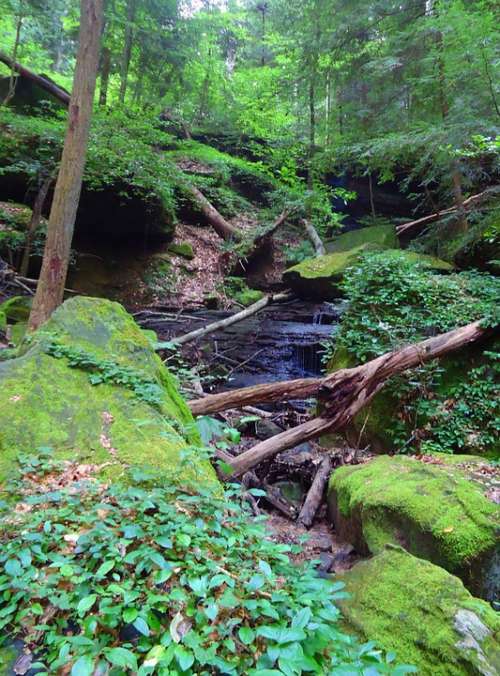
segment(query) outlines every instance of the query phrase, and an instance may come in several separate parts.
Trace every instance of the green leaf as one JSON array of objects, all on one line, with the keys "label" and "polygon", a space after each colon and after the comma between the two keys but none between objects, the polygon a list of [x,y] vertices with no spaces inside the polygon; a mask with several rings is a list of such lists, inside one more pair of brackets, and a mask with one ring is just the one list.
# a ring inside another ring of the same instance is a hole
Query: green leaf
[{"label": "green leaf", "polygon": [[267,562],[263,560],[259,560],[258,565],[259,569],[263,572],[265,576],[269,578],[273,576],[272,570],[270,566]]},{"label": "green leaf", "polygon": [[133,625],[141,634],[145,636],[149,636],[150,632],[149,627],[147,623],[143,618],[139,617],[133,622]]},{"label": "green leaf", "polygon": [[136,656],[129,650],[121,647],[117,647],[105,651],[106,658],[112,665],[124,668],[128,668],[137,673],[138,666]]},{"label": "green leaf", "polygon": [[92,676],[94,669],[94,665],[95,663],[94,658],[88,655],[84,655],[77,660],[72,667],[71,672],[71,676]]},{"label": "green leaf", "polygon": [[115,565],[115,561],[113,560],[109,560],[101,564],[101,565],[96,572],[96,576],[99,577],[103,577],[113,569]]},{"label": "green leaf", "polygon": [[138,614],[138,613],[137,609],[133,608],[126,608],[123,612],[123,620],[127,623],[132,623],[137,618]]},{"label": "green leaf", "polygon": [[194,656],[192,652],[181,645],[178,645],[175,650],[175,656],[182,671],[186,671],[193,665],[194,661]]},{"label": "green leaf", "polygon": [[18,559],[8,559],[5,564],[4,569],[6,573],[12,577],[16,577],[22,574],[22,568],[20,563]]},{"label": "green leaf", "polygon": [[304,607],[293,617],[292,622],[292,628],[304,629],[309,622],[312,616],[312,610],[308,607]]},{"label": "green leaf", "polygon": [[61,575],[65,577],[70,577],[74,574],[74,570],[71,565],[67,564],[65,564],[61,566],[60,571]]},{"label": "green leaf", "polygon": [[97,594],[93,594],[85,597],[81,599],[77,606],[77,611],[79,615],[85,614],[94,604],[97,598]]},{"label": "green leaf", "polygon": [[254,630],[248,627],[241,627],[238,632],[238,635],[242,643],[246,645],[251,645],[254,641],[256,636]]}]

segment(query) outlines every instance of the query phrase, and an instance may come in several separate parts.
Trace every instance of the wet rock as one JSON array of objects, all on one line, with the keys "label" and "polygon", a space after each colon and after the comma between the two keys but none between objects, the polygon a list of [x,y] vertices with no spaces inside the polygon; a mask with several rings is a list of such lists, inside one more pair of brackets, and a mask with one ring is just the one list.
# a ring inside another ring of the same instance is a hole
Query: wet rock
[{"label": "wet rock", "polygon": [[333,253],[350,250],[360,245],[370,243],[375,244],[383,248],[394,249],[399,249],[399,240],[397,236],[395,227],[391,224],[387,224],[352,230],[342,234],[331,240],[326,242],[325,246],[328,253]]}]

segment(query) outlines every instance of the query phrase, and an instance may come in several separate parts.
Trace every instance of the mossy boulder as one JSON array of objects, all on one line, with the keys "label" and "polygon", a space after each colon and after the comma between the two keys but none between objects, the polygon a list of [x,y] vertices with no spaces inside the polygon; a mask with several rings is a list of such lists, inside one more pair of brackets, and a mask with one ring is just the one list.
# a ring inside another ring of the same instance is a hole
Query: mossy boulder
[{"label": "mossy boulder", "polygon": [[5,316],[7,324],[14,324],[20,322],[27,322],[30,314],[32,300],[31,297],[25,296],[14,296],[0,304],[0,313]]},{"label": "mossy boulder", "polygon": [[175,380],[155,353],[150,339],[119,304],[100,299],[78,297],[65,302],[41,329],[23,343],[19,357],[0,363],[0,482],[15,471],[18,453],[33,453],[38,447],[51,447],[59,457],[102,466],[102,473],[112,479],[124,477],[131,466],[153,467],[159,482],[164,478],[183,484],[218,484],[209,462],[194,447],[200,442],[190,411],[178,392]]},{"label": "mossy boulder", "polygon": [[[463,470],[458,456],[450,463],[444,454],[435,454],[437,465],[404,456],[381,456],[362,465],[341,467],[334,472],[329,483],[328,496],[329,511],[338,535],[352,543],[359,552],[377,554],[388,543],[401,545],[411,553],[439,565],[462,579],[467,587],[475,594],[490,599],[495,598],[500,590],[499,540],[500,508],[486,497],[484,485],[474,480]],[[462,461],[470,462],[470,456],[462,456]]]},{"label": "mossy boulder", "polygon": [[368,251],[379,249],[376,245],[368,243],[349,250],[308,259],[286,270],[283,276],[284,281],[299,297],[330,300],[341,296],[340,284],[347,269],[355,264],[362,254]]},{"label": "mossy boulder", "polygon": [[465,588],[460,580],[436,565],[415,557],[398,547],[389,546],[372,559],[359,563],[342,577],[351,598],[340,602],[345,625],[366,640],[375,640],[386,649],[396,653],[398,663],[414,664],[422,676],[461,676],[468,675],[495,676],[500,671],[500,619],[488,604],[472,596]]},{"label": "mossy boulder", "polygon": [[[308,259],[286,270],[283,277],[285,283],[291,287],[300,297],[330,300],[342,295],[340,285],[347,269],[353,266],[363,254],[371,251],[384,250],[383,246],[374,242],[367,242],[350,249]],[[398,257],[404,260],[438,272],[451,272],[454,266],[440,259],[411,251],[402,251],[395,249],[385,249],[383,254],[389,257]]]},{"label": "mossy boulder", "polygon": [[399,249],[400,244],[396,232],[395,226],[388,224],[383,224],[349,231],[344,233],[326,242],[326,249],[328,253],[336,253],[350,250],[364,244],[370,243],[377,245],[381,248],[394,249]]},{"label": "mossy boulder", "polygon": [[265,295],[262,291],[250,288],[246,283],[244,279],[239,277],[227,277],[225,280],[225,292],[228,297],[234,300],[241,305],[246,307],[260,300]]}]

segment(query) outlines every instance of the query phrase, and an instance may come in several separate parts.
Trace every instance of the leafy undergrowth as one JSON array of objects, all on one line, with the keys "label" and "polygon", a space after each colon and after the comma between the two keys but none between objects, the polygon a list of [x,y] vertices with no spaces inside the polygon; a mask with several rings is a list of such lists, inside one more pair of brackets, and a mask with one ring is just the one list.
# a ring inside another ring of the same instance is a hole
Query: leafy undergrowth
[{"label": "leafy undergrowth", "polygon": [[267,540],[262,522],[252,519],[242,507],[235,487],[222,498],[206,493],[178,493],[173,487],[153,487],[144,470],[134,472],[135,487],[101,485],[92,478],[93,467],[54,462],[49,449],[41,449],[35,458],[22,458],[21,478],[7,486],[1,506],[2,534],[0,589],[0,627],[4,637],[22,639],[31,653],[31,667],[43,674],[70,673],[74,676],[98,674],[251,674],[268,675],[313,673],[320,674],[404,674],[414,669],[394,666],[394,655],[385,655],[371,643],[361,645],[341,631],[335,600],[343,596],[342,584],[317,577],[311,564],[298,568],[288,561],[289,547]]}]

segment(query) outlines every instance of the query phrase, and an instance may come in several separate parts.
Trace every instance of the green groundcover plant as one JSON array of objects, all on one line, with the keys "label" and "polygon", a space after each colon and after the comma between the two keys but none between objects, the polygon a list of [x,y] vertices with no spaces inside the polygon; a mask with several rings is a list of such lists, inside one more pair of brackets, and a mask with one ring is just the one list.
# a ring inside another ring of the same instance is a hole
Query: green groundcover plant
[{"label": "green groundcover plant", "polygon": [[36,456],[20,458],[20,476],[5,487],[1,502],[0,601],[0,628],[4,643],[3,655],[13,639],[22,639],[32,653],[31,667],[50,675],[71,664],[71,676],[138,674],[253,674],[262,676],[305,674],[404,674],[415,670],[411,667],[394,665],[395,655],[382,653],[372,642],[361,644],[341,630],[335,600],[345,596],[342,583],[318,577],[312,563],[299,567],[289,562],[290,547],[273,542],[266,534],[261,519],[251,519],[241,501],[240,487],[233,486],[224,496],[202,491],[194,495],[169,486],[154,486],[146,470],[130,470],[134,485],[104,485],[94,478],[92,466],[78,466],[68,461],[54,461],[50,449],[39,449]]}]

